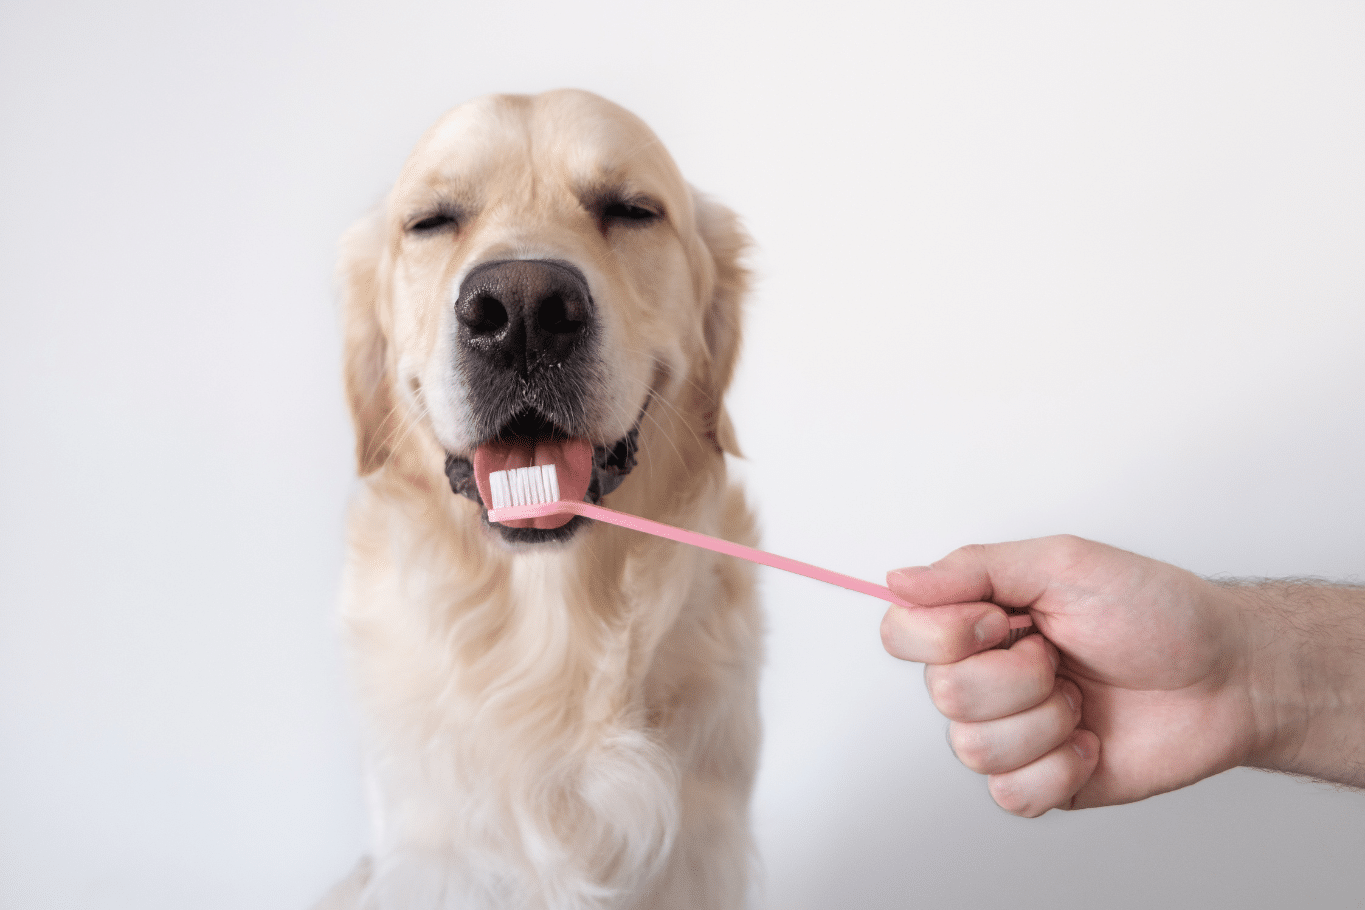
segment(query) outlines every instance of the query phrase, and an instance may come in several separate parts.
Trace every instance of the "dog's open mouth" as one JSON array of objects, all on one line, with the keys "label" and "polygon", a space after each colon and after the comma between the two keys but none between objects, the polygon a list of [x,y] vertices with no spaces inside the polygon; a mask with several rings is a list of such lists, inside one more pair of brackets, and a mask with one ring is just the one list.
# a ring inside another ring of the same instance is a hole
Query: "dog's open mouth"
[{"label": "dog's open mouth", "polygon": [[[586,439],[571,437],[533,411],[525,411],[519,414],[500,431],[497,437],[477,446],[472,462],[477,487],[483,504],[491,502],[489,473],[537,465],[555,464],[561,497],[571,501],[580,501],[585,497],[591,483],[593,470],[593,447]],[[567,524],[573,516],[565,514],[504,522],[508,527],[552,530]]]},{"label": "dog's open mouth", "polygon": [[[486,508],[491,499],[489,476],[493,472],[536,465],[555,464],[561,499],[596,502],[617,488],[635,466],[640,423],[649,404],[647,399],[631,431],[611,445],[595,445],[585,438],[572,436],[535,410],[527,409],[519,412],[500,429],[496,435],[477,446],[472,458],[447,455],[446,472],[454,492],[473,500]],[[540,518],[519,520],[494,525],[505,539],[515,542],[533,543],[566,540],[588,521],[580,516],[553,515]]]}]

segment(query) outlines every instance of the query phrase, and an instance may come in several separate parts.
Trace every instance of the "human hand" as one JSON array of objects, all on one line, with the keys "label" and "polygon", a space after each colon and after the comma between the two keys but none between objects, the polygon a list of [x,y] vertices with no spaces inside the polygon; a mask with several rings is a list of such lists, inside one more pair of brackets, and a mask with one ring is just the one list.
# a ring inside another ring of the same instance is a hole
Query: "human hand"
[{"label": "human hand", "polygon": [[[1129,802],[1172,790],[1256,758],[1271,746],[1253,705],[1253,642],[1259,640],[1233,591],[1166,564],[1072,536],[961,548],[933,565],[889,572],[888,587],[917,608],[890,607],[882,623],[883,644],[894,657],[926,663],[926,681],[934,704],[951,722],[948,738],[964,765],[988,776],[991,795],[1003,809],[1030,818],[1054,808],[1080,808]],[[1040,635],[1028,635],[1006,650],[992,649],[1006,637],[1008,619],[1001,607],[1028,608]]]}]

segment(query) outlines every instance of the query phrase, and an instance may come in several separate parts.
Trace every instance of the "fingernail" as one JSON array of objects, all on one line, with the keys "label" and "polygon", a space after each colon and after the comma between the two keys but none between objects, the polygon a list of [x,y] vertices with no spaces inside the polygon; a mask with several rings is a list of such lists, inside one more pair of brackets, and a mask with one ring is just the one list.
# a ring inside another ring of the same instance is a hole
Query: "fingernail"
[{"label": "fingernail", "polygon": [[1091,742],[1089,737],[1082,735],[1079,730],[1073,735],[1072,742],[1072,747],[1081,759],[1088,762],[1092,759],[1091,748]]},{"label": "fingernail", "polygon": [[1002,612],[993,611],[980,619],[974,628],[974,634],[977,645],[982,647],[1000,642],[1008,633],[1008,620]]},{"label": "fingernail", "polygon": [[1077,712],[1079,699],[1079,690],[1072,683],[1062,680],[1059,684],[1073,714]]}]

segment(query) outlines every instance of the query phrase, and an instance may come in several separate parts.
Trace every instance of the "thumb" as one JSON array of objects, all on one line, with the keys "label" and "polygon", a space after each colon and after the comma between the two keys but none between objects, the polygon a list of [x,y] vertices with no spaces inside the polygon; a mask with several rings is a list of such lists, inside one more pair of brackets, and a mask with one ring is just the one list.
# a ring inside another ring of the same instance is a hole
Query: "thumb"
[{"label": "thumb", "polygon": [[1050,575],[1046,567],[1053,562],[1059,538],[1044,538],[1033,540],[961,547],[930,566],[896,569],[887,574],[887,586],[896,594],[910,603],[923,606],[987,602],[1006,607],[1028,607],[1040,598],[1048,586]]}]

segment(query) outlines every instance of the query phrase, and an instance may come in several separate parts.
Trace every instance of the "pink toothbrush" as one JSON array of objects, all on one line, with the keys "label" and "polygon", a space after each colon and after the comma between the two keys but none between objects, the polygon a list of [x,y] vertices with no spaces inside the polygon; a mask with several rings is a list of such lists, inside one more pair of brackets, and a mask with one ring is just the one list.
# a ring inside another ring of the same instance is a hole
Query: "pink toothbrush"
[{"label": "pink toothbrush", "polygon": [[[585,502],[560,500],[555,465],[548,464],[489,473],[489,484],[494,505],[488,511],[489,521],[500,522],[571,513],[773,567],[872,596],[901,606],[913,607],[884,586],[739,544],[679,528]],[[1010,615],[1011,630],[1025,628],[1033,624],[1029,614]]]}]

